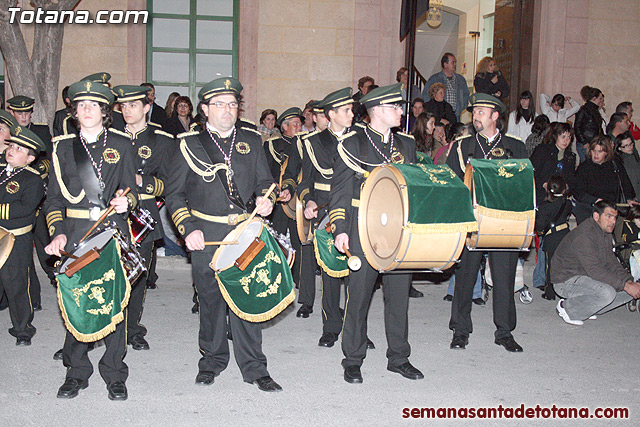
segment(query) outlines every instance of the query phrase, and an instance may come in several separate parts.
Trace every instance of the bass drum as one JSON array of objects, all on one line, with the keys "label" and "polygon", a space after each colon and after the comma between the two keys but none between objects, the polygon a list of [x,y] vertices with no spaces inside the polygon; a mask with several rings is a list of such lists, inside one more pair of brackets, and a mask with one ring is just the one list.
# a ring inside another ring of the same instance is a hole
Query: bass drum
[{"label": "bass drum", "polygon": [[[419,165],[395,165],[387,164],[375,168],[367,178],[362,189],[358,215],[359,235],[363,251],[368,262],[375,270],[384,271],[398,269],[429,270],[440,271],[451,267],[458,259],[464,247],[467,232],[475,227],[468,191],[447,166]],[[461,201],[458,210],[465,215],[463,223],[439,223],[444,215],[439,214],[435,216],[429,210],[437,210],[440,202],[436,197],[430,204],[421,200],[424,194],[438,194],[438,198],[449,197]],[[435,185],[428,176],[440,176]],[[431,223],[429,218],[436,219],[437,223]]]}]

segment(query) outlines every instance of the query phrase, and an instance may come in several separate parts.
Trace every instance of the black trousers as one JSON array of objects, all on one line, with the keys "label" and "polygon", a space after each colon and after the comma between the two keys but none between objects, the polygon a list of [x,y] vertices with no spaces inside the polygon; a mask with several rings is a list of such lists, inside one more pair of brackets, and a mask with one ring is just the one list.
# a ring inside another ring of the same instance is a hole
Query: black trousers
[{"label": "black trousers", "polygon": [[[157,246],[154,241],[151,257],[151,261],[149,265],[146,280],[145,286],[148,284],[156,284],[157,280],[158,280],[158,276],[156,272],[157,254]],[[159,241],[163,241],[160,238]],[[160,223],[160,221],[157,222]]]},{"label": "black trousers", "polygon": [[[146,295],[146,286],[148,270],[132,285],[128,306],[127,327],[127,336],[129,341],[136,335],[146,336],[147,332],[146,327],[140,323],[144,307],[144,302]],[[145,239],[139,248],[139,252],[145,261],[145,267],[149,269],[152,262],[153,250],[154,241],[150,239]]]},{"label": "black trousers", "polygon": [[[364,261],[361,269],[357,271],[351,271],[347,281],[347,299],[345,307],[345,316],[342,334],[343,366],[361,366],[366,355],[367,347],[367,317],[375,283],[379,273],[367,263],[362,253],[356,253]],[[412,274],[387,273],[382,275],[384,302],[384,317],[385,329],[388,347],[386,354],[389,366],[398,366],[408,362],[411,350],[408,341],[408,317],[409,289],[411,284]]]},{"label": "black trousers", "polygon": [[[516,311],[514,297],[514,287],[516,267],[518,258],[518,251],[489,251],[488,256],[493,282],[493,313],[494,323],[496,327],[495,338],[498,339],[512,336],[511,332],[516,328]],[[449,327],[455,334],[468,336],[473,330],[471,316],[473,289],[484,251],[470,251],[465,247],[461,257],[459,267],[455,273],[455,288],[453,297]]]},{"label": "black trousers", "polygon": [[[299,248],[300,248],[296,254],[296,262],[294,262],[294,268],[298,270],[297,276],[298,280],[293,279],[298,283],[299,291],[298,302],[300,304],[312,306],[314,305],[316,289],[315,285],[316,281],[315,271],[317,266],[315,256],[314,248],[313,244],[303,245],[299,244]],[[297,233],[294,228],[296,235],[296,239],[299,243],[299,239]],[[296,223],[292,221],[294,227]]]},{"label": "black trousers", "polygon": [[[126,352],[126,319],[117,325],[115,331],[110,334],[103,339],[106,348],[104,353],[98,364],[100,375],[107,384],[117,381],[125,382],[128,376],[128,366],[123,362]],[[93,372],[93,366],[88,356],[88,343],[80,342],[67,330],[63,350],[63,363],[67,370],[66,377],[87,381]]]},{"label": "black trousers", "polygon": [[9,333],[16,338],[30,338],[36,333],[36,328],[31,325],[33,318],[32,302],[30,296],[30,268],[32,257],[33,237],[30,232],[20,236],[16,236],[13,248],[8,258],[0,271],[0,295],[6,291],[10,317],[12,322],[12,328],[9,329]]},{"label": "black trousers", "polygon": [[343,323],[343,317],[340,311],[340,292],[343,279],[329,276],[326,272],[322,271],[322,309],[323,333],[334,333],[339,334],[341,331]]},{"label": "black trousers", "polygon": [[[199,333],[199,346],[202,356],[198,365],[200,371],[211,371],[218,374],[226,368],[229,362],[230,354],[227,336],[227,305],[222,296],[213,271],[209,266],[214,251],[195,251],[191,253],[193,280],[196,286],[199,305],[200,326]],[[244,381],[252,383],[258,378],[269,375],[267,368],[267,360],[262,350],[262,324],[243,321],[229,310],[229,324],[233,338],[233,347],[235,358],[243,377]]]},{"label": "black trousers", "polygon": [[[53,265],[58,258],[49,255],[44,251],[44,247],[50,243],[50,238],[46,223],[45,216],[41,209],[36,217],[33,232],[33,240],[39,262],[41,267],[47,275],[50,280],[55,279],[54,269]],[[30,271],[31,291],[32,304],[41,303],[41,286],[36,273],[33,257],[31,254],[31,267]]]}]

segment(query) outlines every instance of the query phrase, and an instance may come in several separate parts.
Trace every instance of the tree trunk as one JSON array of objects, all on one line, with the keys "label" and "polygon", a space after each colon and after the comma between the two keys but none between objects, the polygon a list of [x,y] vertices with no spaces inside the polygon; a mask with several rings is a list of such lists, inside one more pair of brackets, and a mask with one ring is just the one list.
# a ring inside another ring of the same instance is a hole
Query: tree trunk
[{"label": "tree trunk", "polygon": [[[58,93],[58,87],[64,30],[64,24],[33,24],[24,28],[33,28],[34,34],[34,41],[31,58],[30,58],[19,22],[9,23],[10,14],[7,8],[16,6],[17,0],[0,1],[0,49],[4,56],[7,69],[7,79],[14,94],[28,96],[34,98],[36,102],[32,119],[35,122],[45,122],[51,126],[55,112]],[[46,11],[51,10],[60,11],[73,9],[80,0],[32,0],[34,8],[41,8]]]}]

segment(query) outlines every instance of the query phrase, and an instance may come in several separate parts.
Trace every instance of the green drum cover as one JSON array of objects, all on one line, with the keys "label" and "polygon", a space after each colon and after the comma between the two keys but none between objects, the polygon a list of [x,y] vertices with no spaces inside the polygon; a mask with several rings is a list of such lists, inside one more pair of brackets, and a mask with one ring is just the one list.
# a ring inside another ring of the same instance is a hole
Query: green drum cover
[{"label": "green drum cover", "polygon": [[529,159],[509,159],[503,160],[471,159],[470,162],[473,168],[473,177],[476,203],[480,206],[499,211],[526,212],[534,210],[534,169]]},{"label": "green drum cover", "polygon": [[346,255],[339,252],[334,245],[334,239],[332,234],[328,232],[323,228],[319,228],[314,231],[314,248],[316,259],[319,265],[329,276],[337,278],[344,277],[349,275],[348,260]]}]

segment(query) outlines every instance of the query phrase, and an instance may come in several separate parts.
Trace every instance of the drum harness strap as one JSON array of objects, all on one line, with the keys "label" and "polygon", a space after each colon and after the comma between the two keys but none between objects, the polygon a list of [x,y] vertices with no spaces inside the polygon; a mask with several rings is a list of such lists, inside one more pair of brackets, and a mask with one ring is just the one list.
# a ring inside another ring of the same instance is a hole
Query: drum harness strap
[{"label": "drum harness strap", "polygon": [[[102,176],[102,167],[104,156],[100,155],[100,163],[96,164],[87,147],[81,132],[79,138],[73,141],[73,152],[78,174],[85,190],[86,196],[91,206],[95,206],[105,210],[106,204],[103,196],[104,184]],[[108,130],[105,129],[102,144],[102,150],[104,151],[107,141]],[[96,145],[100,142],[96,140]]]},{"label": "drum harness strap", "polygon": [[16,229],[9,229],[5,230],[7,231],[15,236],[19,236],[23,235],[27,233],[33,229],[33,224],[29,224],[29,225]]}]

